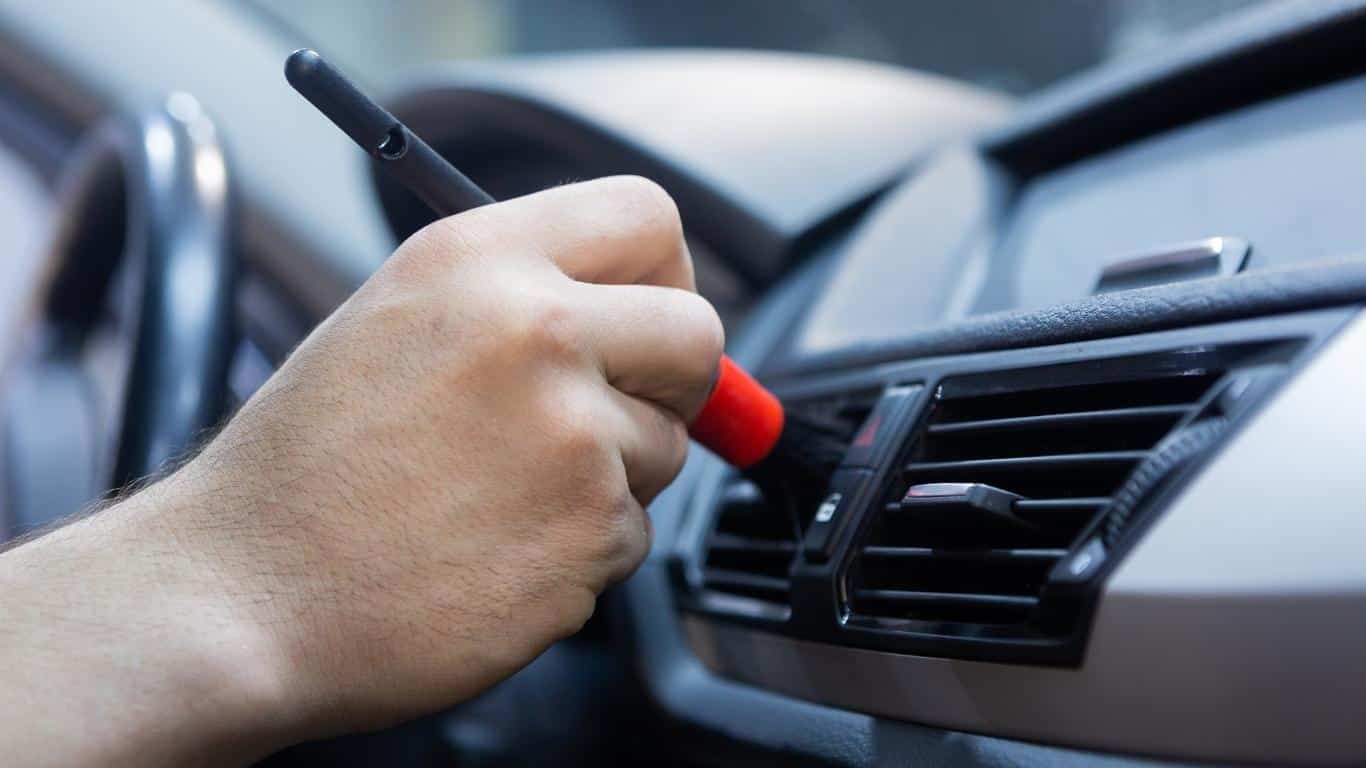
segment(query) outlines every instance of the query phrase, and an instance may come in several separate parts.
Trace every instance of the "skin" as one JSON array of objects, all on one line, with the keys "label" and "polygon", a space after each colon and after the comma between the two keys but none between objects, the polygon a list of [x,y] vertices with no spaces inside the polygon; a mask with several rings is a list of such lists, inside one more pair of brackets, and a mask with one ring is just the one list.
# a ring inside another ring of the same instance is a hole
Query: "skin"
[{"label": "skin", "polygon": [[600,591],[630,574],[647,554],[652,531],[643,507],[678,474],[687,450],[686,426],[709,394],[724,340],[715,310],[697,295],[676,208],[660,187],[639,178],[619,177],[558,188],[439,221],[409,238],[365,285],[318,328],[220,433],[178,471],[119,503],[0,555],[0,713],[0,742],[10,765],[245,764],[296,741],[392,724],[469,698],[516,671],[588,620]]}]

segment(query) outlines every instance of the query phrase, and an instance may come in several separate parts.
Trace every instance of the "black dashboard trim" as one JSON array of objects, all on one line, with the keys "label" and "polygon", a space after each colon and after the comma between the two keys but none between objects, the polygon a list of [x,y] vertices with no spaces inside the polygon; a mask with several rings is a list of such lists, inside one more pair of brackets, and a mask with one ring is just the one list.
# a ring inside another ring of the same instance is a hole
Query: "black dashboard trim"
[{"label": "black dashboard trim", "polygon": [[1002,312],[968,318],[885,343],[861,345],[797,358],[779,353],[761,368],[764,379],[774,385],[812,373],[827,373],[896,360],[1056,344],[1151,332],[1260,316],[1354,304],[1366,300],[1366,256],[1358,256],[1160,286],[1098,295],[1074,302],[1036,310]]}]

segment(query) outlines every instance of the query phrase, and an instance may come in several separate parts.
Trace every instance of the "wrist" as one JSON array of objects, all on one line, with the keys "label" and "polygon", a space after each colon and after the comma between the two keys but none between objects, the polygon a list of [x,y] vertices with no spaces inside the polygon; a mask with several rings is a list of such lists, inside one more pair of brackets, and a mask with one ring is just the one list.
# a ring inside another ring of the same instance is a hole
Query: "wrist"
[{"label": "wrist", "polygon": [[209,756],[232,755],[231,760],[256,759],[304,738],[292,698],[298,688],[285,645],[282,619],[272,602],[273,595],[254,578],[257,565],[245,552],[234,551],[233,532],[215,523],[232,519],[231,497],[202,486],[191,466],[123,502],[108,522],[116,528],[138,566],[148,600],[142,612],[149,628],[165,627],[165,631],[150,631],[142,641],[148,654],[176,653],[175,660],[153,655],[158,669],[179,670],[179,678],[169,681],[169,696],[188,705],[189,732],[203,734]]}]

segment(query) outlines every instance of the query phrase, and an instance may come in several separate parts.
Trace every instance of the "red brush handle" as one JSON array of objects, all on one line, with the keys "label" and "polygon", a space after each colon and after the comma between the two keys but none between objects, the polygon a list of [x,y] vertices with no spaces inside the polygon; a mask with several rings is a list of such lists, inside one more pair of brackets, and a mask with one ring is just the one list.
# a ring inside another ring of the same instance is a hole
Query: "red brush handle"
[{"label": "red brush handle", "polygon": [[783,407],[777,398],[727,356],[722,356],[717,381],[711,394],[689,430],[694,439],[737,468],[746,469],[768,456],[780,437],[784,423]]}]

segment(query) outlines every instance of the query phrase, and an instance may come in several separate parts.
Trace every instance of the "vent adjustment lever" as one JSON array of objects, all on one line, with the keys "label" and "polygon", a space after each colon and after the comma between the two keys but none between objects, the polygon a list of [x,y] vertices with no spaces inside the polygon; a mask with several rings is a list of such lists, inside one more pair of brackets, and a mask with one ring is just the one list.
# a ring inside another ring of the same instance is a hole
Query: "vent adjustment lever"
[{"label": "vent adjustment lever", "polygon": [[1013,505],[1024,497],[993,486],[979,483],[961,483],[928,483],[911,486],[898,505],[902,513],[914,515],[917,522],[938,528],[971,529],[986,527],[1032,529],[1032,524],[1014,515]]}]

